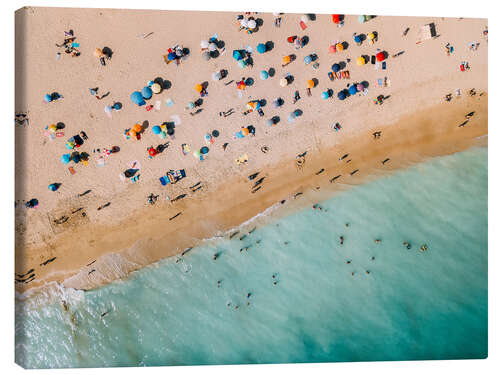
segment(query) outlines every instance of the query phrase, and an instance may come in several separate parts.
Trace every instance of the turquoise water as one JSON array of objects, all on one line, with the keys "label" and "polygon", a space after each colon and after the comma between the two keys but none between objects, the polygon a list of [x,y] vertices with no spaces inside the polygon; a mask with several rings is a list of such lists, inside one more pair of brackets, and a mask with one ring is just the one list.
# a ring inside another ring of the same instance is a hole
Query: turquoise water
[{"label": "turquoise water", "polygon": [[[305,362],[485,358],[487,352],[487,148],[479,148],[434,160],[342,193],[322,203],[323,211],[310,208],[259,228],[243,240],[236,237],[206,244],[193,250],[179,262],[169,259],[135,273],[128,279],[90,292],[61,291],[51,295],[53,299],[33,298],[16,304],[16,361],[23,366],[31,368]],[[69,313],[54,299],[62,292],[69,303]],[[402,245],[403,240],[412,243],[410,251]],[[429,247],[425,253],[418,250],[424,242]],[[211,258],[216,251],[222,252],[216,262]],[[344,236],[344,245],[339,245],[339,236]],[[248,251],[239,252],[248,245]]]}]

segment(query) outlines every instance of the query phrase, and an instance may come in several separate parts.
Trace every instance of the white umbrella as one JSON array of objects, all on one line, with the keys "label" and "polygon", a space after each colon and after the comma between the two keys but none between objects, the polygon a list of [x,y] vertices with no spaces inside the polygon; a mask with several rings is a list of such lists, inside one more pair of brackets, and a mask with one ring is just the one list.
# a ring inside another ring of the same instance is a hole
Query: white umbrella
[{"label": "white umbrella", "polygon": [[107,105],[109,106],[105,106],[104,111],[108,116],[109,117],[111,117],[112,110],[113,110],[111,106]]},{"label": "white umbrella", "polygon": [[221,79],[222,77],[221,73],[219,72],[214,72],[212,75],[212,79],[215,81],[217,81]]},{"label": "white umbrella", "polygon": [[307,15],[303,15],[301,18],[301,22],[302,20],[305,24],[306,23],[309,21],[309,17]]},{"label": "white umbrella", "polygon": [[249,20],[248,22],[248,26],[250,29],[254,29],[257,25],[255,20]]},{"label": "white umbrella", "polygon": [[244,19],[243,18],[240,22],[240,24],[241,26],[246,28],[247,26],[248,28],[248,20]]},{"label": "white umbrella", "polygon": [[208,41],[204,40],[202,40],[200,44],[202,49],[208,48],[209,44]]},{"label": "white umbrella", "polygon": [[210,43],[208,47],[209,49],[209,51],[214,51],[218,48],[217,47],[215,43]]}]

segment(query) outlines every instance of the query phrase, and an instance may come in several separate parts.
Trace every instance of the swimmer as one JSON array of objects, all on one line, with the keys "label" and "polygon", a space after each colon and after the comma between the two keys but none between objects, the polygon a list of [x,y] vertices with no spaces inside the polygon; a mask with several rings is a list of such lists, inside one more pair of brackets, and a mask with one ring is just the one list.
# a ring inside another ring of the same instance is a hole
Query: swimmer
[{"label": "swimmer", "polygon": [[286,241],[285,240],[284,245],[288,245],[289,243],[290,242]]},{"label": "swimmer", "polygon": [[351,260],[347,260],[346,263],[346,264],[350,264],[351,262]]},{"label": "swimmer", "polygon": [[275,287],[277,285],[277,281],[274,281],[273,284]]},{"label": "swimmer", "polygon": [[240,254],[243,250],[248,251],[248,247],[245,247],[240,249]]},{"label": "swimmer", "polygon": [[371,260],[374,261],[375,259],[374,255],[373,257],[372,255]]},{"label": "swimmer", "polygon": [[351,272],[351,276],[354,276],[355,272]]},{"label": "swimmer", "polygon": [[249,292],[247,294],[247,298],[250,298],[252,294]]},{"label": "swimmer", "polygon": [[411,244],[407,242],[403,242],[403,246],[405,246],[408,250],[411,249]]},{"label": "swimmer", "polygon": [[423,252],[427,251],[427,246],[428,245],[424,244],[420,247],[420,251]]},{"label": "swimmer", "polygon": [[221,286],[221,280],[218,280],[217,283],[217,287],[220,288]]},{"label": "swimmer", "polygon": [[349,227],[350,225],[350,223],[345,223],[345,227]]},{"label": "swimmer", "polygon": [[339,237],[340,245],[343,245],[344,239],[344,237],[342,236]]},{"label": "swimmer", "polygon": [[376,244],[381,243],[381,240],[379,239],[375,239],[374,241]]},{"label": "swimmer", "polygon": [[260,244],[261,240],[260,239],[256,241],[256,244]]},{"label": "swimmer", "polygon": [[367,270],[365,271],[367,275],[371,273],[369,272],[371,271]]},{"label": "swimmer", "polygon": [[215,253],[213,256],[213,260],[215,261],[219,256],[219,253]]}]

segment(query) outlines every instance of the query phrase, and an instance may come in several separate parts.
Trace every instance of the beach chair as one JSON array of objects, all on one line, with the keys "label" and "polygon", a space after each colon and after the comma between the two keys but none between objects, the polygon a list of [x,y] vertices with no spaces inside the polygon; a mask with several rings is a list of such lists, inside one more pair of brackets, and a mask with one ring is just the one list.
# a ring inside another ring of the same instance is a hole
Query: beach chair
[{"label": "beach chair", "polygon": [[163,176],[159,178],[160,181],[162,186],[165,186],[170,183],[170,178],[169,180],[168,176]]}]

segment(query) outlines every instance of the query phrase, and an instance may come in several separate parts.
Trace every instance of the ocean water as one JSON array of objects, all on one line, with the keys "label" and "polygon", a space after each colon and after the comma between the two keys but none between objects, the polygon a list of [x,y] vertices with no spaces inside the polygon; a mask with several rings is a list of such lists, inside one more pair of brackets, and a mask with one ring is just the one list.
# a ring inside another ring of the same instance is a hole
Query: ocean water
[{"label": "ocean water", "polygon": [[[89,292],[58,290],[32,297],[16,303],[16,362],[29,368],[271,363],[484,358],[487,353],[487,148],[477,148],[450,156],[437,158],[339,194],[321,204],[322,211],[309,208],[258,228],[244,239],[235,238],[209,242],[192,250],[180,262],[170,258],[133,274],[127,279]],[[69,312],[62,308],[60,298],[68,300]],[[423,243],[427,245],[426,253],[418,250]],[[412,245],[410,250],[402,245],[405,240]],[[212,258],[216,251],[221,254],[215,262]],[[345,238],[342,246],[339,242],[339,235]]]}]

